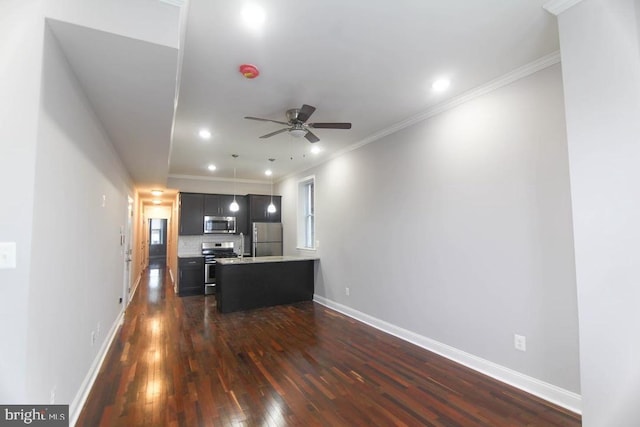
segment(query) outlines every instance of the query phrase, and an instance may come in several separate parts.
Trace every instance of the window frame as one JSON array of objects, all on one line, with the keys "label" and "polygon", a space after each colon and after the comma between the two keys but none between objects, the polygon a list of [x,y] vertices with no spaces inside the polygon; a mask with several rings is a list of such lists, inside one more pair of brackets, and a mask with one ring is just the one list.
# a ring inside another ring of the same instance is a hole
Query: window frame
[{"label": "window frame", "polygon": [[316,200],[316,179],[314,174],[298,180],[297,191],[298,198],[297,209],[297,250],[314,251],[317,249],[316,244],[317,241],[316,236],[317,211]]}]

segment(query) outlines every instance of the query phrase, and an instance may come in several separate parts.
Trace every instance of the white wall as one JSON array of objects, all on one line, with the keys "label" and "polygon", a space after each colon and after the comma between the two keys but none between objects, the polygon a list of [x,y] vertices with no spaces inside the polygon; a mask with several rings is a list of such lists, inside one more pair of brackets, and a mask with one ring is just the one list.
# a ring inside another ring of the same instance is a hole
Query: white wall
[{"label": "white wall", "polygon": [[[344,155],[281,183],[286,254],[295,253],[297,179],[316,174],[316,215],[320,262],[315,294],[359,312],[574,393],[580,392],[577,311],[566,140],[560,65],[556,65]],[[514,350],[514,333],[527,337],[527,352]],[[350,287],[350,296],[345,296],[345,287]]]},{"label": "white wall", "polygon": [[[51,34],[46,30],[45,16],[168,45],[178,46],[179,9],[153,0],[95,0],[89,7],[81,0],[4,0],[0,5],[0,94],[6,102],[0,103],[0,175],[3,197],[0,213],[0,242],[17,242],[17,269],[0,271],[0,340],[3,344],[0,354],[0,403],[49,403],[53,389],[56,403],[71,404],[71,415],[76,415],[87,382],[121,310],[118,300],[123,290],[124,255],[119,244],[121,228],[127,223],[127,195],[134,195],[130,179]],[[90,343],[91,330],[97,333],[96,345]],[[102,194],[107,202],[102,207]],[[142,25],[140,17],[148,18]]]},{"label": "white wall", "polygon": [[640,203],[638,188],[640,181],[640,51],[639,30],[640,2],[636,0],[586,0],[559,15],[561,51],[565,89],[573,213],[580,326],[581,377],[583,396],[583,425],[587,427],[613,426],[624,427],[638,425],[640,418],[640,332]]},{"label": "white wall", "polygon": [[0,204],[0,242],[15,242],[17,247],[17,269],[0,270],[0,340],[2,347],[0,354],[0,403],[24,403],[26,397],[25,375],[27,371],[26,350],[28,317],[27,313],[31,256],[31,231],[35,167],[38,102],[42,61],[43,26],[40,0],[7,0],[0,2],[0,96],[3,100],[0,105],[0,186],[3,195]]},{"label": "white wall", "polygon": [[[27,402],[48,402],[54,387],[57,402],[73,402],[102,345],[113,328],[123,307],[118,300],[123,296],[124,252],[120,242],[120,234],[126,225],[127,196],[134,192],[129,177],[68,64],[52,33],[45,30],[41,102],[35,174],[32,259],[28,309]],[[91,345],[91,332],[96,332],[96,343]]]}]

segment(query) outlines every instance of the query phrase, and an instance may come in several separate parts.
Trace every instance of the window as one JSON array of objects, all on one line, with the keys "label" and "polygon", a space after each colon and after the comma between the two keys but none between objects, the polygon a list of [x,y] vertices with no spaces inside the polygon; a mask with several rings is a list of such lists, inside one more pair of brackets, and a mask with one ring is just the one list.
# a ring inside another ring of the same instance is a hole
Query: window
[{"label": "window", "polygon": [[160,245],[164,244],[163,227],[163,219],[151,219],[150,224],[150,245]]},{"label": "window", "polygon": [[300,181],[298,187],[298,249],[315,249],[315,177],[311,176]]}]

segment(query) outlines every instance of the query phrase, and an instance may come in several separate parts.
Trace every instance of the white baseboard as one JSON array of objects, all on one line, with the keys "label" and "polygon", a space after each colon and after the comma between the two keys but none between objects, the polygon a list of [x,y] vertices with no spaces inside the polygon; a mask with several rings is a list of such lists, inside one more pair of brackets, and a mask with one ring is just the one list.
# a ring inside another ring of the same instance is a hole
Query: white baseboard
[{"label": "white baseboard", "polygon": [[142,274],[144,273],[144,269],[139,275],[134,284],[133,287],[132,291],[131,291],[127,302],[127,306],[129,305],[133,298],[137,290],[142,278]]},{"label": "white baseboard", "polygon": [[449,359],[505,383],[515,387],[576,413],[581,415],[581,395],[561,388],[473,355],[426,337],[420,335],[341,304],[318,295],[314,295],[314,301],[373,327]]},{"label": "white baseboard", "polygon": [[104,341],[95,358],[79,390],[69,408],[70,416],[70,426],[75,426],[79,416],[87,399],[104,361],[113,341],[117,335],[119,328],[123,322],[124,318],[124,310],[122,310],[114,322],[109,332],[108,338]]}]

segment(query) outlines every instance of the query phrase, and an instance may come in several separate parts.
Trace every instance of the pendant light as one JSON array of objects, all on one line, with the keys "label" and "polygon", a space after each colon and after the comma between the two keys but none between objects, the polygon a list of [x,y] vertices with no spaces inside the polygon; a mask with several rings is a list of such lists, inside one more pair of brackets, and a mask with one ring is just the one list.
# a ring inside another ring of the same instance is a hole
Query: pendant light
[{"label": "pendant light", "polygon": [[238,155],[236,154],[231,154],[234,159],[234,195],[233,200],[229,207],[230,211],[233,212],[237,212],[239,209],[239,205],[236,200],[236,172],[235,159],[237,159]]},{"label": "pendant light", "polygon": [[[276,208],[273,202],[273,175],[271,175],[271,201],[267,208],[268,213],[275,213],[277,209]],[[273,163],[275,160],[274,158],[270,158],[269,161]]]}]

